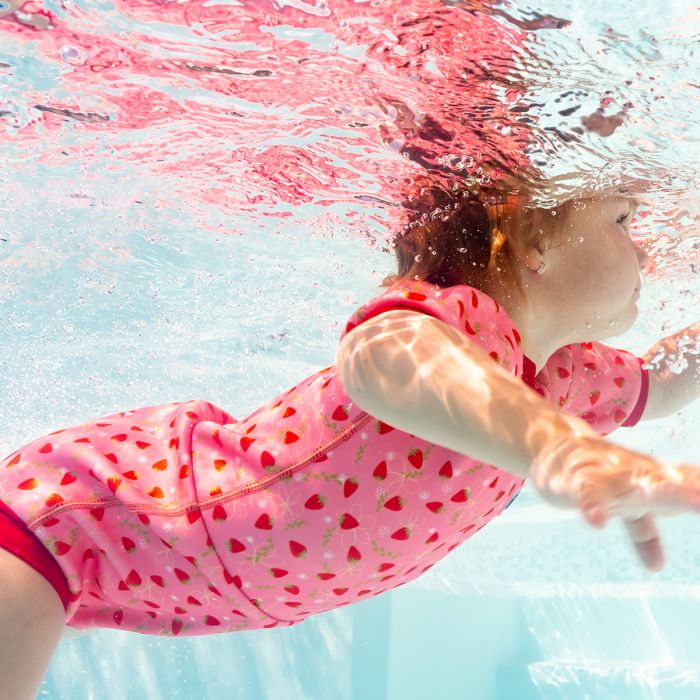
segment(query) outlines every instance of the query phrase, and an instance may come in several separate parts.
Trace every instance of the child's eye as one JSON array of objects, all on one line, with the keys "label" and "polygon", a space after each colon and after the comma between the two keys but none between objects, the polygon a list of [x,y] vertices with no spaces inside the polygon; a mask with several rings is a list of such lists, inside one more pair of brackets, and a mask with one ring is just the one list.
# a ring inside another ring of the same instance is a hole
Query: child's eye
[{"label": "child's eye", "polygon": [[630,213],[628,212],[618,218],[616,222],[617,223],[621,225],[628,219]]}]

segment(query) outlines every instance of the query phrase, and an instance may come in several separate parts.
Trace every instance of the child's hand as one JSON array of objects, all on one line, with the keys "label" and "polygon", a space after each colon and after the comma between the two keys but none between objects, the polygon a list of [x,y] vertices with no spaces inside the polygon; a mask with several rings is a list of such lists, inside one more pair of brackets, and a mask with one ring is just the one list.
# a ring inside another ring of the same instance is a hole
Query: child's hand
[{"label": "child's hand", "polygon": [[567,436],[551,441],[533,462],[531,472],[535,487],[546,500],[554,505],[579,508],[589,524],[599,529],[604,528],[609,517],[621,516],[643,564],[652,571],[660,571],[664,565],[664,553],[654,518],[657,514],[669,516],[689,512],[700,512],[700,469],[689,464],[672,465],[661,463],[646,455],[622,448],[597,436]]}]

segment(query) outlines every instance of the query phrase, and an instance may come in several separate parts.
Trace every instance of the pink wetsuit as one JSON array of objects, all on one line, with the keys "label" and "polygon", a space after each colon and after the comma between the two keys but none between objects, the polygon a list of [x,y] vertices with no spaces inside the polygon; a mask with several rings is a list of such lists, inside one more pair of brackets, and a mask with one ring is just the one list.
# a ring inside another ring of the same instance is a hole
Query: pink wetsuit
[{"label": "pink wetsuit", "polygon": [[[198,400],[147,407],[115,414],[40,437],[0,461],[0,498],[26,527],[22,534],[27,542],[42,543],[65,576],[61,586],[55,574],[15,547],[13,551],[48,576],[65,602],[67,624],[77,628],[106,627],[157,635],[193,635],[294,625],[311,615],[372,597],[417,578],[507,508],[525,480],[401,431],[362,411],[344,392],[333,365],[300,382],[241,421],[208,402]],[[341,337],[370,317],[392,308],[408,308],[440,318],[482,346],[496,361],[555,405],[583,417],[603,436],[621,425],[635,425],[644,409],[649,378],[636,355],[593,342],[566,346],[555,353],[535,378],[534,365],[520,350],[520,337],[508,315],[492,298],[466,285],[441,290],[423,282],[403,282],[363,305],[352,315]],[[11,521],[0,512],[0,545],[7,541],[1,534]]]}]

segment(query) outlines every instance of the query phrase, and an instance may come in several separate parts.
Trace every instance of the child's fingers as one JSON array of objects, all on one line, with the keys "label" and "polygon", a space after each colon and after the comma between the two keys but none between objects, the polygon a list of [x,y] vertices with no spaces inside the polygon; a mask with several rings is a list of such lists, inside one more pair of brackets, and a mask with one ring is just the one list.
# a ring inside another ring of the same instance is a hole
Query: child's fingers
[{"label": "child's fingers", "polygon": [[650,513],[639,518],[633,519],[622,518],[641,560],[648,569],[655,572],[661,571],[664,567],[665,563],[665,558],[661,541],[654,517]]}]

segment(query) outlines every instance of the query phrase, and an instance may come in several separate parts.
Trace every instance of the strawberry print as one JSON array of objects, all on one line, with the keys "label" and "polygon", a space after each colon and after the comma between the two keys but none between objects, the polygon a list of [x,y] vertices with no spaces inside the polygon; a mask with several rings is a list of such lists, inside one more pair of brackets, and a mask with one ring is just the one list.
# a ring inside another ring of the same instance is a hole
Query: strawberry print
[{"label": "strawberry print", "polygon": [[[46,550],[39,567],[60,596],[68,624],[81,628],[113,628],[148,634],[179,637],[291,626],[319,612],[365,600],[416,579],[496,517],[504,517],[525,480],[409,434],[365,412],[346,395],[335,366],[324,367],[240,420],[208,401],[192,400],[128,410],[36,438],[0,462],[0,542],[6,541],[2,527],[13,527],[12,539],[36,537]],[[490,359],[518,377],[549,404],[589,422],[602,435],[639,421],[648,390],[648,374],[634,354],[595,342],[568,345],[556,351],[539,370],[522,352],[520,334],[505,310],[480,291],[464,285],[442,289],[421,281],[404,281],[364,304],[349,320],[341,335],[390,308],[410,309],[436,317],[481,346]]]}]

